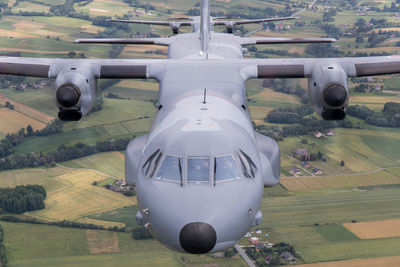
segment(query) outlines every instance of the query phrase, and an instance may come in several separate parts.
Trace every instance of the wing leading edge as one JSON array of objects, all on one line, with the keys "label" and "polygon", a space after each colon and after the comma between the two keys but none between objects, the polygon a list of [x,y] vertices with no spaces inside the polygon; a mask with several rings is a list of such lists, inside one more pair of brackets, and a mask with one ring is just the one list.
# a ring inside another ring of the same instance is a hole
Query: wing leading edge
[{"label": "wing leading edge", "polygon": [[400,73],[400,57],[396,56],[379,57],[341,58],[297,58],[275,59],[238,59],[208,60],[204,61],[194,60],[158,59],[141,60],[99,59],[67,59],[25,58],[6,57],[0,58],[0,74],[14,75],[47,78],[54,78],[63,71],[72,70],[78,66],[93,69],[96,79],[107,78],[130,79],[138,78],[140,79],[151,78],[162,79],[162,72],[169,64],[178,65],[185,65],[190,66],[198,64],[206,64],[212,67],[235,64],[239,66],[245,71],[252,67],[257,69],[248,73],[248,78],[305,78],[310,76],[313,68],[332,64],[336,64],[342,67],[348,77],[359,77]]}]

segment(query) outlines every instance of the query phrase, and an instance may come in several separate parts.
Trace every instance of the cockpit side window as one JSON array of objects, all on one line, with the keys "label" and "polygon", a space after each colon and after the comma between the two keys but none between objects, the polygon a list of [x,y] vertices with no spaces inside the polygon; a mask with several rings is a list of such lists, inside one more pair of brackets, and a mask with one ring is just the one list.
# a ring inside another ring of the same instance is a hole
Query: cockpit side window
[{"label": "cockpit side window", "polygon": [[255,178],[255,175],[257,171],[257,167],[256,166],[249,156],[241,150],[240,149],[239,156],[243,171],[244,176],[247,178]]},{"label": "cockpit side window", "polygon": [[181,182],[182,180],[182,168],[183,158],[170,155],[166,155],[157,173],[156,178],[159,179],[173,181]]},{"label": "cockpit side window", "polygon": [[240,174],[237,167],[233,157],[232,155],[226,155],[228,156],[223,156],[215,157],[214,166],[214,178],[216,182],[226,180],[235,179],[240,177]]},{"label": "cockpit side window", "polygon": [[187,181],[190,182],[208,182],[209,180],[210,172],[209,174],[210,168],[210,159],[207,157],[201,158],[195,157],[191,158],[189,157],[187,161]]},{"label": "cockpit side window", "polygon": [[142,174],[145,176],[150,177],[154,174],[157,164],[160,159],[162,155],[162,154],[158,148],[150,157],[149,157],[145,163],[142,168]]}]

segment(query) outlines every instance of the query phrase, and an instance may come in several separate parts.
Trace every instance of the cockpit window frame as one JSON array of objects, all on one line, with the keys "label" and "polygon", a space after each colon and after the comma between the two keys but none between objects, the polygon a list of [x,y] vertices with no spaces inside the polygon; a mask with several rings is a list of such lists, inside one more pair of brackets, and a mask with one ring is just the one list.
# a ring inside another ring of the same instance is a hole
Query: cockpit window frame
[{"label": "cockpit window frame", "polygon": [[[213,156],[214,160],[213,161],[213,175],[212,177],[214,185],[215,185],[218,183],[232,181],[241,179],[242,177],[240,174],[240,169],[238,163],[234,154],[221,154],[223,155],[219,155]],[[234,178],[221,180],[217,181],[216,178],[217,158],[228,157],[228,156],[232,157],[232,159],[235,164],[236,169],[239,173],[237,177]]]},{"label": "cockpit window frame", "polygon": [[[151,154],[143,165],[142,168],[142,175],[146,177],[151,178],[157,168],[157,166],[156,164],[162,156],[162,153],[159,148],[153,153]],[[157,161],[157,162],[153,164],[154,160]],[[149,176],[149,172],[151,172],[150,174]],[[154,167],[153,168],[153,169],[150,168]]]},{"label": "cockpit window frame", "polygon": [[[185,159],[186,160],[185,163],[186,170],[185,171],[185,175],[184,179],[186,183],[191,184],[203,184],[210,183],[210,181],[212,177],[212,170],[213,166],[212,165],[213,161],[212,160],[212,156],[186,156]],[[207,159],[208,161],[209,166],[208,169],[208,180],[206,181],[190,181],[189,178],[189,160],[191,159]]]},{"label": "cockpit window frame", "polygon": [[256,178],[256,173],[257,175],[258,168],[254,162],[251,158],[251,157],[246,154],[242,149],[241,150],[240,148],[238,153],[242,168],[242,171],[245,178],[254,179]]},{"label": "cockpit window frame", "polygon": [[[160,161],[159,165],[156,169],[155,173],[154,178],[160,181],[163,181],[177,183],[181,185],[183,185],[184,177],[184,168],[183,168],[185,164],[185,157],[174,154],[164,154],[161,161]],[[157,175],[165,160],[167,156],[178,158],[178,165],[180,173],[180,181],[176,180],[161,178],[157,178]]]}]

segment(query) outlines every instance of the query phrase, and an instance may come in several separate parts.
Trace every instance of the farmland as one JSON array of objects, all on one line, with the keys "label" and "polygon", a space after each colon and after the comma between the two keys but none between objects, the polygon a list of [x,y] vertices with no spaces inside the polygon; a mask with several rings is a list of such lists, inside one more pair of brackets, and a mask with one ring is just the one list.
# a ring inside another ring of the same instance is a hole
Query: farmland
[{"label": "farmland", "polygon": [[101,212],[135,204],[136,200],[111,191],[104,188],[100,188],[93,185],[93,182],[102,180],[108,177],[104,174],[89,170],[76,170],[54,178],[59,182],[63,184],[63,186],[57,190],[49,192],[45,201],[46,209],[27,213],[30,216],[50,221],[75,220],[90,214]]},{"label": "farmland", "polygon": [[[368,125],[363,120],[348,117],[358,127],[334,129],[335,136],[324,136],[320,138],[310,135],[285,137],[280,143],[282,164],[282,177],[280,186],[265,189],[261,209],[264,217],[261,230],[270,233],[270,242],[286,242],[293,245],[305,263],[327,262],[316,266],[366,266],[370,265],[394,266],[399,260],[400,239],[398,231],[400,197],[400,130],[396,128],[385,128]],[[237,256],[230,259],[216,259],[211,256],[181,255],[168,250],[155,240],[133,240],[130,233],[120,233],[29,224],[0,222],[4,229],[6,252],[10,266],[111,266],[149,265],[154,266],[243,266],[244,262]],[[114,151],[63,162],[55,168],[35,168],[0,172],[0,187],[11,187],[21,184],[42,184],[48,193],[45,209],[26,213],[21,216],[49,221],[69,220],[112,227],[137,227],[135,215],[138,208],[135,197],[127,197],[101,187],[115,178],[124,179],[124,151]],[[147,132],[158,108],[153,104],[158,98],[158,85],[157,81],[122,80],[99,93],[104,97],[103,109],[87,116],[81,121],[64,123],[63,133],[43,137],[28,137],[14,149],[19,153],[36,153],[53,151],[61,145],[71,146],[80,143],[92,145],[99,141],[138,136]],[[0,52],[21,52],[21,56],[69,58],[68,53],[73,50],[77,57],[96,58],[108,58],[112,45],[85,45],[72,43],[73,39],[93,37],[106,29],[88,20],[61,16],[20,16],[18,12],[49,11],[52,4],[64,4],[64,0],[39,0],[35,1],[20,1],[11,9],[14,14],[2,15],[0,22]],[[54,90],[50,85],[39,89],[28,88],[23,91],[15,89],[0,90],[0,105],[4,107],[6,100],[15,106],[14,111],[0,107],[0,138],[29,124],[35,129],[41,129],[58,115],[54,100]],[[265,122],[264,118],[275,108],[301,106],[303,102],[298,96],[286,94],[263,87],[263,80],[249,80],[246,85],[249,108],[253,121],[259,125],[283,127],[288,125]],[[400,102],[398,77],[381,76],[376,81],[391,92],[354,93],[351,89],[350,104],[364,105],[379,113],[387,102]],[[304,27],[294,26],[294,22],[284,22],[292,28],[286,31],[258,31],[255,36],[296,37],[322,37],[327,34],[314,21],[323,19],[323,5],[317,4],[317,10],[308,10],[300,14],[301,20],[307,23]],[[93,16],[136,16],[135,9],[121,0],[94,0],[87,3],[75,2],[74,7],[77,12]],[[156,11],[137,8],[139,18],[161,20],[169,16],[180,16],[195,6],[193,2],[180,0],[164,1],[151,1]],[[344,55],[378,52],[398,53],[397,38],[391,38],[375,47],[369,47],[366,37],[363,43],[355,43],[355,37],[342,36],[337,43]],[[147,52],[159,50],[166,51],[164,46],[124,46],[118,58],[162,58],[166,55]],[[122,37],[153,32],[163,35],[171,33],[168,28],[129,24],[131,31],[114,33]],[[244,6],[260,7],[266,2],[234,0],[215,2],[216,11],[224,9],[237,11]],[[314,153],[321,152],[326,160],[309,161],[312,168],[305,168],[302,162],[293,156],[293,150],[305,148]],[[335,15],[331,24],[344,25],[353,23],[359,18],[356,11],[344,10]],[[394,12],[369,12],[365,20],[385,18],[394,24],[385,29],[396,30],[400,27]],[[304,55],[307,45],[257,46],[259,50],[268,49],[281,50]],[[270,7],[283,12],[285,7],[280,1],[267,1]],[[297,166],[305,169],[300,177],[291,177],[290,171]],[[314,168],[321,169],[322,174],[313,176],[310,171]],[[106,98],[108,93],[117,94],[121,99]],[[302,88],[307,88],[307,79],[298,81]],[[390,5],[391,1],[379,1],[378,6]],[[256,25],[246,29],[255,30],[260,27]],[[378,234],[370,238],[365,232]],[[386,232],[377,231],[384,225]],[[269,52],[268,57],[279,57]],[[240,243],[248,245],[247,238]],[[15,2],[8,1],[10,7]],[[99,182],[97,187],[92,182]]]},{"label": "farmland", "polygon": [[[28,264],[32,266],[53,266],[57,265],[70,266],[108,266],[112,265],[123,266],[131,266],[133,262],[140,266],[150,265],[155,266],[161,266],[191,265],[192,263],[201,265],[213,263],[222,266],[243,266],[243,261],[237,256],[231,259],[214,259],[208,256],[184,255],[178,255],[169,250],[154,240],[132,240],[131,235],[127,233],[103,232],[105,231],[88,232],[84,229],[74,229],[51,226],[8,223],[2,222],[1,224],[8,235],[5,240],[5,244],[8,248],[7,255],[11,266],[25,266]],[[98,252],[100,244],[95,241],[102,239],[106,242],[110,242],[115,249],[117,244],[121,253],[92,254],[91,248],[97,250],[92,252]],[[48,236],[51,238],[43,238],[43,236]],[[156,250],[158,255],[153,254]]]},{"label": "farmland", "polygon": [[355,234],[362,239],[385,238],[392,237],[396,237],[400,236],[400,220],[398,219],[396,220],[392,220],[374,221],[354,223],[350,224],[348,223],[343,225],[350,231]]}]

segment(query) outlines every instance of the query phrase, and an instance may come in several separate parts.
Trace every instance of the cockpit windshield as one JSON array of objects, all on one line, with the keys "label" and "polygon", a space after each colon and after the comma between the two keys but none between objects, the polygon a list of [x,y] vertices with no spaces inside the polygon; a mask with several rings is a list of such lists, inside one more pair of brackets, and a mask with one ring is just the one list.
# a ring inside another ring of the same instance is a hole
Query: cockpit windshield
[{"label": "cockpit windshield", "polygon": [[167,180],[181,182],[182,180],[182,162],[183,158],[169,155],[166,155],[164,160],[159,169],[156,176],[157,179]]},{"label": "cockpit windshield", "polygon": [[240,177],[240,174],[237,168],[236,164],[232,155],[226,155],[228,156],[223,156],[215,157],[215,159],[214,164],[215,164],[214,168],[215,172],[214,173],[215,177],[215,181],[219,181],[226,180],[235,179]]},{"label": "cockpit windshield", "polygon": [[189,156],[187,166],[187,178],[188,182],[208,182],[210,173],[209,172],[210,165],[209,160],[210,162],[209,158],[190,158]]}]

